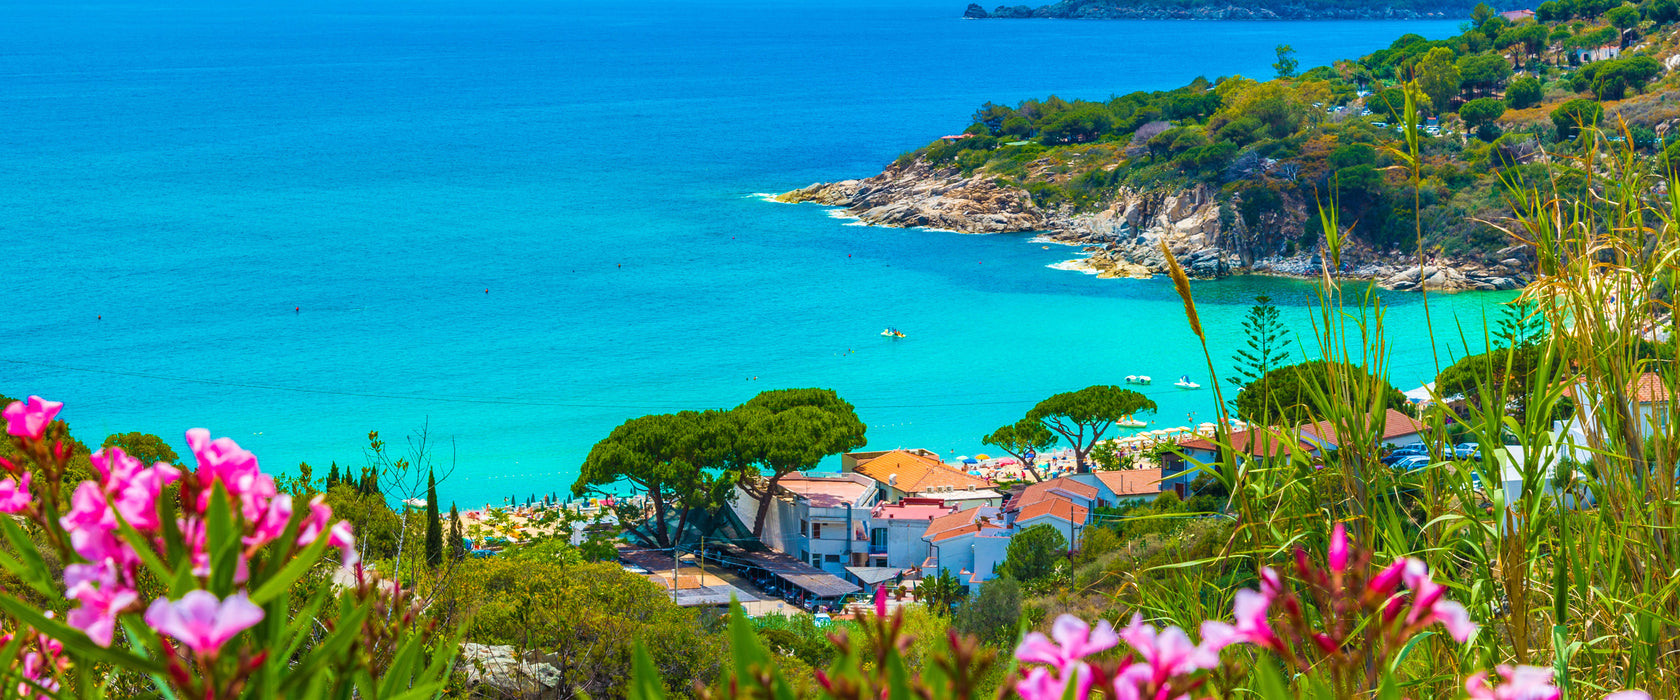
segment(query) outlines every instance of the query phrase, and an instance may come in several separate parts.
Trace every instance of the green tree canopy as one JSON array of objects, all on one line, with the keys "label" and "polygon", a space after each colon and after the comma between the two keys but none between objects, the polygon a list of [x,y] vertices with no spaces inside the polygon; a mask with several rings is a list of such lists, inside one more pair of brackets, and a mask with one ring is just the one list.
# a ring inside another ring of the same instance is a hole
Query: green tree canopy
[{"label": "green tree canopy", "polygon": [[1437,47],[1430,50],[1418,64],[1416,70],[1416,79],[1419,89],[1430,98],[1431,103],[1439,113],[1448,113],[1452,101],[1459,93],[1461,82],[1461,75],[1455,61],[1455,55],[1452,49],[1444,47]]},{"label": "green tree canopy", "polygon": [[1607,11],[1604,15],[1605,19],[1613,26],[1621,30],[1626,30],[1637,26],[1641,20],[1641,16],[1637,8],[1630,4],[1624,4]]},{"label": "green tree canopy", "polygon": [[109,435],[102,443],[102,447],[118,447],[127,454],[148,465],[158,462],[178,463],[179,457],[163,439],[154,435],[138,432]]},{"label": "green tree canopy", "polygon": [[975,636],[985,643],[1001,647],[1014,642],[1019,633],[1021,610],[1021,588],[1019,583],[1006,574],[981,584],[979,595],[963,604],[953,622],[953,626],[961,632]]},{"label": "green tree canopy", "polygon": [[1603,115],[1603,108],[1597,101],[1585,99],[1573,99],[1554,109],[1550,115],[1560,141],[1565,141],[1575,137],[1581,128],[1596,127]]},{"label": "green tree canopy", "polygon": [[1053,574],[1058,564],[1067,557],[1068,543],[1064,535],[1056,528],[1047,524],[1039,524],[1020,532],[1011,539],[1006,552],[1006,560],[999,568],[1000,574],[1028,584],[1047,578]]},{"label": "green tree canopy", "polygon": [[[1087,454],[1114,423],[1128,416],[1157,410],[1157,404],[1142,394],[1113,385],[1097,385],[1076,391],[1057,394],[1042,401],[1027,413],[1026,419],[1037,421],[1066,440],[1075,452],[1077,472],[1088,473]],[[1029,579],[1016,577],[1024,582]]]},{"label": "green tree canopy", "polygon": [[854,407],[830,389],[804,388],[765,391],[732,410],[729,417],[738,431],[733,444],[733,460],[740,471],[739,486],[759,500],[752,533],[761,535],[777,483],[790,472],[812,469],[824,458],[863,446],[867,427],[856,414]]},{"label": "green tree canopy", "polygon": [[[1288,357],[1287,330],[1282,323],[1279,310],[1267,295],[1259,295],[1245,317],[1243,325],[1246,346],[1238,347],[1233,356],[1234,372],[1227,380],[1240,389],[1255,381],[1283,363]],[[1339,167],[1352,167],[1368,165],[1374,160],[1374,153],[1370,146],[1363,144],[1347,144],[1331,155],[1332,162]]]},{"label": "green tree canopy", "polygon": [[691,509],[715,507],[730,495],[731,480],[719,472],[727,466],[734,446],[735,425],[723,411],[688,411],[672,414],[654,414],[625,421],[591,449],[572,488],[575,496],[626,483],[647,496],[652,509],[649,530],[660,547],[671,547],[674,540],[667,516],[674,510],[678,518],[675,531],[680,538]]},{"label": "green tree canopy", "polygon": [[1468,127],[1473,129],[1491,123],[1505,113],[1505,103],[1495,98],[1479,98],[1470,101],[1461,106],[1458,113]]},{"label": "green tree canopy", "polygon": [[1543,97],[1543,88],[1539,79],[1531,76],[1523,76],[1513,80],[1508,84],[1505,96],[1506,103],[1513,109],[1525,109],[1539,104]]},{"label": "green tree canopy", "polygon": [[[1312,421],[1328,413],[1313,398],[1315,394],[1327,394],[1333,372],[1339,372],[1355,381],[1380,381],[1357,367],[1339,363],[1335,368],[1322,359],[1276,368],[1240,392],[1236,399],[1238,414],[1242,420],[1262,425],[1290,426]],[[1404,409],[1408,404],[1403,393],[1383,380],[1376,389],[1386,395],[1386,404],[1391,407]]]},{"label": "green tree canopy", "polygon": [[1285,44],[1276,46],[1275,50],[1277,61],[1272,65],[1279,79],[1288,79],[1296,76],[1299,64],[1295,57],[1297,52],[1290,45]]},{"label": "green tree canopy", "polygon": [[1036,480],[1042,479],[1035,466],[1036,454],[1055,446],[1058,437],[1043,426],[1040,421],[1029,418],[1024,418],[1014,423],[1000,427],[982,439],[982,443],[1003,450],[1018,459]]}]

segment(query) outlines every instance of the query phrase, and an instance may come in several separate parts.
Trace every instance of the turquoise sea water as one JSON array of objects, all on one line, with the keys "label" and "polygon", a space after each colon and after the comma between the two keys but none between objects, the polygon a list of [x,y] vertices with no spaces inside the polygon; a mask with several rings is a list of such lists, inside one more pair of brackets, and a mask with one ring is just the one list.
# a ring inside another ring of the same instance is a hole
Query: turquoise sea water
[{"label": "turquoise sea water", "polygon": [[[1268,74],[1274,45],[1293,43],[1306,67],[1379,48],[1406,31],[1445,37],[1456,23],[971,22],[957,19],[962,1],[802,3],[726,0],[714,3],[390,2],[265,5],[190,0],[158,3],[9,3],[0,8],[0,230],[6,241],[0,392],[66,400],[65,416],[85,441],[128,429],[163,434],[185,452],[181,432],[197,425],[237,438],[275,472],[303,462],[361,465],[367,430],[392,440],[427,421],[459,468],[441,489],[463,506],[567,488],[590,445],[624,419],[652,411],[731,406],[766,388],[831,386],[859,407],[873,447],[920,446],[951,454],[982,452],[977,438],[1051,393],[1151,373],[1164,425],[1212,417],[1211,393],[1173,390],[1170,381],[1184,372],[1208,382],[1168,282],[1104,280],[1047,268],[1073,251],[1029,243],[1030,235],[980,236],[847,226],[817,208],[768,204],[752,194],[874,173],[898,154],[963,126],[977,104],[1046,95],[1089,98],[1179,85],[1197,75]],[[1239,277],[1195,287],[1222,365],[1250,296],[1265,291],[1286,305],[1290,323],[1307,330],[1302,283]],[[1390,295],[1390,329],[1411,340],[1396,350],[1392,370],[1405,389],[1433,374],[1418,296]],[[1437,326],[1455,338],[1454,320],[1475,327],[1501,296],[1434,297]],[[910,334],[896,343],[877,336],[889,324]]]}]

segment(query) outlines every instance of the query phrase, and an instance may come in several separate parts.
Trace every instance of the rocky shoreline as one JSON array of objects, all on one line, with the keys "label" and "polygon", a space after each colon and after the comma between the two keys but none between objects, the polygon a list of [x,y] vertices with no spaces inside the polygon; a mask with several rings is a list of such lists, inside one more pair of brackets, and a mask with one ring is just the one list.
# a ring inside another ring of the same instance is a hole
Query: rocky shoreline
[{"label": "rocky shoreline", "polygon": [[1422,12],[1389,6],[1346,8],[1319,6],[1308,3],[1267,3],[1259,5],[1217,4],[1189,7],[1176,3],[1124,2],[1064,2],[1034,8],[1024,5],[1009,6],[1001,5],[989,11],[977,3],[969,4],[962,16],[968,19],[1125,19],[1134,20],[1225,20],[1248,21],[1309,20],[1410,20],[1455,18],[1467,15],[1469,6],[1444,8],[1440,11]]},{"label": "rocky shoreline", "polygon": [[[1051,241],[1080,247],[1087,255],[1068,266],[1097,272],[1099,277],[1145,278],[1166,272],[1167,264],[1161,250],[1162,241],[1191,275],[1205,279],[1236,272],[1313,278],[1323,273],[1317,253],[1254,248],[1235,243],[1249,238],[1240,217],[1231,216],[1211,188],[1200,186],[1175,192],[1121,192],[1102,210],[1074,212],[1065,207],[1040,207],[1026,191],[984,175],[965,175],[957,168],[933,168],[921,160],[890,166],[880,175],[864,179],[815,184],[775,196],[776,201],[843,207],[849,215],[869,225],[939,229],[965,233],[1039,232]],[[1528,284],[1529,255],[1525,246],[1510,246],[1484,259],[1437,259],[1420,266],[1415,255],[1397,254],[1380,255],[1357,249],[1345,250],[1338,278],[1376,280],[1382,287],[1398,290],[1514,290]],[[1291,212],[1278,212],[1278,218],[1288,220]]]}]

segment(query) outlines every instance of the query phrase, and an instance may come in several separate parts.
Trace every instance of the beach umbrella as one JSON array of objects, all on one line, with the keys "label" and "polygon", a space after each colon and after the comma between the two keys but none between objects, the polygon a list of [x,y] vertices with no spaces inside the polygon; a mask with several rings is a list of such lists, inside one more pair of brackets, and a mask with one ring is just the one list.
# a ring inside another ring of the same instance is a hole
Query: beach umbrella
[{"label": "beach umbrella", "polygon": [[969,457],[963,457],[960,461],[965,464],[977,464],[979,460]]},{"label": "beach umbrella", "polygon": [[975,456],[977,460],[985,460],[990,459],[990,456],[982,453]]}]

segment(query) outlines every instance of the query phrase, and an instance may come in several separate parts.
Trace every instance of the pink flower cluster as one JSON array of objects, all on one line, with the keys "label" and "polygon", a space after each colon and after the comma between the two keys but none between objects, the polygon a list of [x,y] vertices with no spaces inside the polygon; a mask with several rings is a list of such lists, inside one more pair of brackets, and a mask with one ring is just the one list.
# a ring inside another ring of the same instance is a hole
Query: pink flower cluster
[{"label": "pink flower cluster", "polygon": [[[1087,698],[1094,687],[1101,685],[1118,700],[1188,700],[1204,680],[1192,677],[1198,672],[1219,667],[1219,648],[1204,644],[1196,645],[1180,627],[1154,628],[1135,615],[1130,624],[1117,632],[1107,621],[1100,621],[1095,629],[1073,615],[1061,615],[1053,624],[1051,636],[1029,632],[1014,654],[1019,661],[1035,664],[1015,686],[1018,694],[1027,700],[1061,700],[1071,687],[1075,698]],[[1116,646],[1123,639],[1135,652],[1113,667],[1089,663],[1085,658]]]},{"label": "pink flower cluster", "polygon": [[[1233,643],[1249,643],[1272,651],[1302,670],[1315,666],[1314,657],[1342,659],[1361,645],[1355,635],[1367,635],[1366,642],[1382,648],[1394,648],[1430,625],[1441,624],[1453,639],[1463,644],[1478,630],[1463,605],[1445,598],[1446,588],[1433,580],[1425,563],[1415,558],[1401,558],[1364,582],[1359,575],[1360,564],[1368,563],[1369,552],[1352,553],[1344,526],[1338,523],[1334,528],[1327,554],[1328,569],[1321,569],[1311,562],[1304,550],[1296,550],[1296,573],[1308,589],[1307,601],[1321,601],[1320,620],[1308,621],[1302,599],[1287,589],[1280,572],[1267,566],[1261,570],[1261,591],[1241,590],[1235,595],[1234,622],[1204,621],[1201,631],[1204,642],[1218,649]],[[1271,624],[1268,615],[1274,607],[1282,609],[1282,634]],[[1374,614],[1379,624],[1372,628],[1361,624],[1360,615]]]},{"label": "pink flower cluster", "polygon": [[[248,579],[247,558],[283,535],[293,519],[292,496],[279,493],[272,477],[261,472],[255,456],[227,437],[212,439],[207,429],[189,430],[185,436],[199,466],[190,475],[163,461],[147,466],[114,446],[89,457],[99,480],[81,482],[72,493],[69,510],[56,520],[72,551],[86,562],[67,565],[64,570],[66,597],[78,603],[65,620],[102,647],[111,645],[118,615],[139,609],[135,575],[142,556],[123,535],[124,523],[142,536],[159,555],[165,551],[160,500],[176,498],[170,487],[178,484],[181,513],[174,523],[190,556],[194,576],[210,576],[207,515],[218,482],[235,508],[244,547],[236,559],[235,583]],[[213,655],[230,637],[262,620],[262,610],[238,592],[221,601],[207,591],[191,591],[179,603],[157,598],[146,612],[147,623],[201,654]],[[348,522],[331,523],[332,510],[317,495],[300,521],[293,546],[306,547],[324,534],[330,546],[340,549],[344,566],[356,565],[358,557]],[[62,405],[31,396],[27,402],[15,402],[4,410],[8,433],[22,440],[26,447],[36,446]],[[29,488],[32,473],[22,473],[20,480],[0,480],[0,512],[35,512]]]},{"label": "pink flower cluster", "polygon": [[[21,662],[17,668],[20,678],[17,688],[17,696],[24,698],[35,697],[41,700],[48,700],[59,690],[60,685],[54,677],[68,669],[70,661],[63,656],[63,645],[58,641],[31,629],[24,632],[25,638],[19,658]],[[12,633],[0,634],[0,647],[4,647],[15,641]]]},{"label": "pink flower cluster", "polygon": [[[1559,700],[1562,696],[1561,690],[1552,684],[1554,669],[1528,666],[1499,665],[1496,670],[1501,682],[1497,686],[1490,686],[1488,682],[1490,675],[1484,671],[1466,678],[1465,688],[1471,700]],[[1623,690],[1606,695],[1603,700],[1651,700],[1651,696],[1642,690]]]}]

